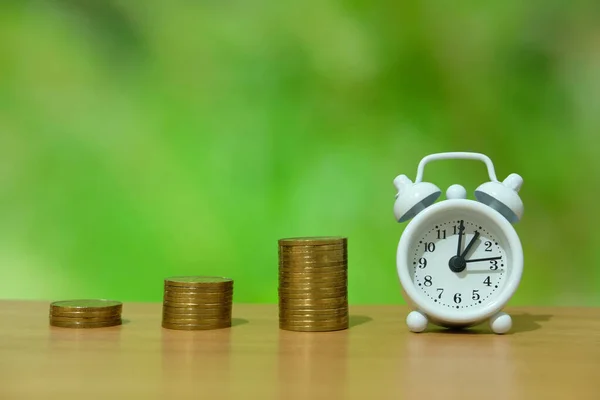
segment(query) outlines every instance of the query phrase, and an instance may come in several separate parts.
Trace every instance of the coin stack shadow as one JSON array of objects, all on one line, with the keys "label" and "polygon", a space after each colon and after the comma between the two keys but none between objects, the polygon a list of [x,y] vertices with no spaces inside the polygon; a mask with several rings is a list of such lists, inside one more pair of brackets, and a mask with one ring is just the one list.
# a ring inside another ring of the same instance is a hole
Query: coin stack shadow
[{"label": "coin stack shadow", "polygon": [[233,290],[233,280],[228,278],[204,276],[185,276],[167,278],[164,282],[164,289],[162,323],[163,328],[178,330],[204,330],[226,328],[231,326],[231,321]]},{"label": "coin stack shadow", "polygon": [[342,237],[306,237],[279,239],[279,328],[285,330],[310,332],[344,330],[348,328],[348,319],[347,273],[348,269],[347,258],[347,239]]},{"label": "coin stack shadow", "polygon": [[97,328],[121,325],[122,303],[118,301],[99,299],[83,299],[79,300],[69,300],[52,302],[50,305],[49,318],[51,326],[69,328]]}]

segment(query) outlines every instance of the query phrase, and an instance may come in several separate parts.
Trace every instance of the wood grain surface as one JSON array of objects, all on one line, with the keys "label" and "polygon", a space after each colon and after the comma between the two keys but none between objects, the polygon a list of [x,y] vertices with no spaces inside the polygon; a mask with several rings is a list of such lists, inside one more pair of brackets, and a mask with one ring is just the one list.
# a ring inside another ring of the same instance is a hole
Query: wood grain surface
[{"label": "wood grain surface", "polygon": [[345,331],[322,333],[301,333],[278,330],[276,305],[234,305],[234,326],[228,329],[188,332],[167,330],[160,327],[161,304],[125,303],[123,309],[124,326],[85,330],[49,327],[48,322],[48,302],[0,301],[0,399],[331,399],[600,399],[600,309],[572,308],[509,308],[515,323],[512,333],[500,336],[492,334],[485,325],[460,333],[432,327],[421,335],[408,332],[403,321],[409,309],[401,306],[350,306],[351,328]]}]

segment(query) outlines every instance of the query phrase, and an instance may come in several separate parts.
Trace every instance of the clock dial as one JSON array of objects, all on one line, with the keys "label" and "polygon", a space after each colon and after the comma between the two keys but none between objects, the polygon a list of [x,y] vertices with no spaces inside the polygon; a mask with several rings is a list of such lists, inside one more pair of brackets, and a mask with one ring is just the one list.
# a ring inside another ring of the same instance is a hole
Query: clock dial
[{"label": "clock dial", "polygon": [[483,307],[493,301],[501,291],[506,282],[510,265],[502,238],[495,231],[493,226],[477,219],[465,217],[434,221],[420,230],[411,244],[410,263],[410,276],[416,289],[422,297],[437,307],[452,309],[472,309]]}]

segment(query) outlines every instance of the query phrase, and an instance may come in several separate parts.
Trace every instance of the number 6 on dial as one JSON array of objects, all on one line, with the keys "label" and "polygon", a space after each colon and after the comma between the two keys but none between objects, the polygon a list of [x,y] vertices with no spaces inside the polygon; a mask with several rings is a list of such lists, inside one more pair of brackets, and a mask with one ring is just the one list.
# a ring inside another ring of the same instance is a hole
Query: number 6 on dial
[{"label": "number 6 on dial", "polygon": [[[489,320],[493,332],[501,334],[509,331],[512,326],[511,317],[501,311],[516,291],[521,279],[523,267],[523,254],[520,240],[512,225],[521,219],[524,205],[518,195],[523,181],[518,174],[510,174],[502,183],[497,180],[492,162],[487,156],[477,153],[454,152],[433,154],[423,158],[419,164],[415,184],[405,175],[399,175],[394,181],[397,190],[394,212],[397,222],[410,221],[401,236],[397,250],[397,269],[404,296],[414,309],[407,317],[408,328],[415,333],[426,330],[428,322],[447,327],[465,328]],[[424,166],[432,160],[461,159],[479,160],[486,164],[490,181],[479,186],[474,193],[476,200],[468,200],[466,189],[459,185],[453,185],[448,188],[446,194],[447,199],[434,204],[442,192],[435,184],[422,181]]]}]

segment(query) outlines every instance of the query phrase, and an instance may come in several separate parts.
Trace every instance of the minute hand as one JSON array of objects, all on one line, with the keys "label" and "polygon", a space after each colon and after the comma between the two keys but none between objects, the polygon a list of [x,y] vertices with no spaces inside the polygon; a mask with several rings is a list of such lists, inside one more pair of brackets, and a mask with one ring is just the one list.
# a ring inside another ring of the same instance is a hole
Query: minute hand
[{"label": "minute hand", "polygon": [[498,257],[481,258],[477,259],[465,260],[465,263],[478,262],[482,261],[486,261],[497,260],[503,258],[500,256],[496,256]]},{"label": "minute hand", "polygon": [[468,244],[463,253],[462,253],[460,257],[464,260],[466,256],[472,247],[475,243],[479,236],[480,235],[478,231],[475,231],[475,233],[473,237],[469,243]]}]

